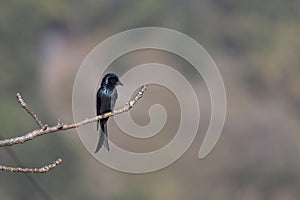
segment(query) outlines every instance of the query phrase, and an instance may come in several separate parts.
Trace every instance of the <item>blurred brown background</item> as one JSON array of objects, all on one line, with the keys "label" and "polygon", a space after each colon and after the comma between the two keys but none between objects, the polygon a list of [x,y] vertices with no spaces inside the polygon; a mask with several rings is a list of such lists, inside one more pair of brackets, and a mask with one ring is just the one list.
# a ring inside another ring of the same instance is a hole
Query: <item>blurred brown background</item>
[{"label": "blurred brown background", "polygon": [[[2,138],[17,136],[35,128],[35,124],[20,107],[15,98],[17,92],[22,93],[25,99],[42,119],[49,124],[54,124],[59,116],[65,122],[72,122],[72,88],[77,70],[85,57],[98,43],[115,34],[135,27],[154,26],[169,28],[185,33],[199,42],[210,54],[218,66],[223,77],[227,92],[228,104],[227,120],[221,137],[212,153],[202,161],[197,156],[210,116],[210,103],[205,85],[199,76],[193,76],[187,64],[172,56],[156,51],[140,52],[125,59],[117,61],[116,66],[156,62],[167,64],[185,73],[195,88],[199,89],[201,116],[200,130],[192,146],[179,160],[169,167],[153,173],[138,175],[121,173],[108,168],[101,164],[89,154],[81,143],[75,131],[63,132],[42,137],[21,145],[10,147],[25,166],[41,166],[59,157],[64,158],[64,164],[49,173],[30,175],[42,189],[37,189],[26,175],[0,172],[0,199],[8,200],[21,199],[85,199],[129,200],[168,199],[176,200],[187,199],[222,200],[292,200],[300,199],[299,143],[300,93],[300,11],[300,1],[296,0],[285,1],[281,0],[266,1],[252,0],[243,1],[233,0],[215,0],[195,1],[191,0],[115,1],[74,1],[0,0],[0,133]],[[159,140],[154,138],[152,145],[147,146],[150,150],[160,147],[171,138],[175,127],[169,126],[162,131],[169,137]],[[0,149],[1,165],[17,166],[5,149]],[[127,142],[111,134],[113,140],[133,151],[136,142]],[[166,106],[170,118],[178,123],[178,110]],[[160,96],[161,88],[154,87],[151,97]],[[158,102],[155,98],[145,97],[145,105]],[[120,132],[110,119],[110,132]],[[135,119],[134,114],[138,115],[141,105],[131,112]],[[160,103],[171,102],[162,97]],[[144,111],[145,117],[147,123],[148,117]],[[137,144],[136,149],[143,147]],[[175,100],[172,105],[178,105]]]}]

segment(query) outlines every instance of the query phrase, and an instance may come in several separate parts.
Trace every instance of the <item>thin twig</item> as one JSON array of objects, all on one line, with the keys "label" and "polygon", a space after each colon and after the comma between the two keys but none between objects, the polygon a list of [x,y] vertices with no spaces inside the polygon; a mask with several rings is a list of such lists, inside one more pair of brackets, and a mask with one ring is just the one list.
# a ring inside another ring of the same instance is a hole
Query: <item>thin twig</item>
[{"label": "thin twig", "polygon": [[58,124],[52,127],[44,126],[40,129],[37,129],[22,136],[6,139],[0,140],[0,147],[7,146],[9,146],[26,142],[40,136],[58,131],[63,130],[73,129],[90,123],[95,122],[101,119],[127,112],[137,103],[137,101],[141,99],[144,93],[147,89],[147,85],[143,85],[139,90],[135,97],[131,100],[123,107],[119,109],[112,112],[109,112],[92,118],[88,118],[82,121],[76,123],[70,124],[63,124],[62,122],[58,122]]},{"label": "thin twig", "polygon": [[[42,198],[46,200],[52,200],[54,199],[47,189],[43,187],[43,185],[38,182],[32,174],[28,173],[24,173],[24,175],[32,185],[35,190],[39,193]],[[7,147],[3,147],[5,151],[6,151],[8,155],[15,164],[20,167],[23,168],[24,165],[23,164],[21,160],[19,159],[17,154],[13,148]],[[2,139],[2,134],[0,130],[0,139]]]},{"label": "thin twig", "polygon": [[44,126],[42,122],[32,110],[31,112],[31,110],[25,102],[22,97],[18,92],[17,94],[17,98],[19,102],[23,109],[25,109],[29,115],[33,118],[39,127],[39,128],[43,128]]},{"label": "thin twig", "polygon": [[15,167],[17,168],[13,167],[9,167],[0,165],[0,170],[6,171],[9,172],[15,172],[32,173],[45,173],[54,168],[58,165],[62,163],[62,159],[57,159],[56,161],[51,164],[45,166],[40,168],[27,168]]}]

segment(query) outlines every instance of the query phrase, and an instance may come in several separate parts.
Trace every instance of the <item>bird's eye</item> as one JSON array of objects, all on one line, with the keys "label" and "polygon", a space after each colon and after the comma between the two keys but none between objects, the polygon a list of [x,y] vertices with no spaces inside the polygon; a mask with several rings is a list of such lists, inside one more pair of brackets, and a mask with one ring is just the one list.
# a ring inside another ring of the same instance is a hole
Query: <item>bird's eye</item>
[{"label": "bird's eye", "polygon": [[114,78],[110,78],[109,81],[111,84],[116,84],[117,82],[118,81]]}]

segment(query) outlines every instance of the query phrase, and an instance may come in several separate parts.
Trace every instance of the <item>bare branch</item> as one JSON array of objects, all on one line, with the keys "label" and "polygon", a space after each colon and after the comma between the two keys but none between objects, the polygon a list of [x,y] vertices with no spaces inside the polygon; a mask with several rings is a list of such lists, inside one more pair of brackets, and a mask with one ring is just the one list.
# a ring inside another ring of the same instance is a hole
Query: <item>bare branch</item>
[{"label": "bare branch", "polygon": [[56,161],[51,164],[45,166],[40,168],[31,168],[11,167],[4,166],[0,165],[0,170],[10,172],[14,172],[31,173],[45,173],[49,171],[57,166],[62,163],[62,159],[57,159]]},{"label": "bare branch", "polygon": [[128,102],[125,106],[112,112],[109,112],[92,118],[88,118],[82,121],[76,123],[70,124],[64,124],[59,120],[58,124],[52,127],[44,126],[40,129],[37,129],[22,136],[6,139],[0,140],[0,147],[7,146],[9,146],[25,142],[33,139],[39,136],[63,130],[73,129],[90,123],[95,122],[101,119],[127,112],[137,103],[137,101],[141,99],[144,93],[147,89],[147,85],[142,85],[144,86],[141,86],[138,92],[133,99]]},{"label": "bare branch", "polygon": [[39,128],[43,128],[44,126],[42,122],[32,110],[31,112],[31,110],[27,105],[20,94],[18,92],[17,94],[17,98],[22,108],[24,108],[27,112],[35,121],[39,127]]}]

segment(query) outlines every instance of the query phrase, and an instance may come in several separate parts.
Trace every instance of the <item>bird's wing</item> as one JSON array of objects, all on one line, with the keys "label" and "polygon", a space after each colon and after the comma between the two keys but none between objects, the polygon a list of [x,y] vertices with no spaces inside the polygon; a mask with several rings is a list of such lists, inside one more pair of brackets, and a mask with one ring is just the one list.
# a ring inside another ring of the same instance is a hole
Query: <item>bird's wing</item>
[{"label": "bird's wing", "polygon": [[99,112],[101,112],[98,114],[104,114],[104,113],[112,111],[111,103],[112,97],[112,91],[110,91],[107,89],[103,89],[100,93],[99,97],[101,100]]}]

